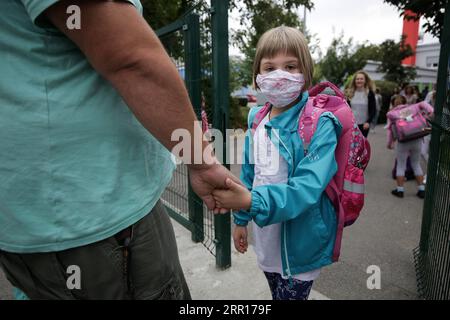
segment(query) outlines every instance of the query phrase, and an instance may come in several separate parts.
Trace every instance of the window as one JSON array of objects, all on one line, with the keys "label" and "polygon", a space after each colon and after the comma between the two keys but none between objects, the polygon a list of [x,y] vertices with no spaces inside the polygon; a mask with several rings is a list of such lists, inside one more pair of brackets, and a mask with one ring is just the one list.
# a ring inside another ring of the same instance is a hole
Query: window
[{"label": "window", "polygon": [[428,56],[430,57],[426,57],[426,66],[429,68],[436,68],[438,67],[439,57],[437,56]]}]

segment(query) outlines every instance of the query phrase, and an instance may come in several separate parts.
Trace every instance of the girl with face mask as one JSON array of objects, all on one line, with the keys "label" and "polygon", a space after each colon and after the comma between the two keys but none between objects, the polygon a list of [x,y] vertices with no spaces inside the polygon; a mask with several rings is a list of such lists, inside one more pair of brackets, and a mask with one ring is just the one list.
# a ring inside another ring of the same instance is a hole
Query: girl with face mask
[{"label": "girl with face mask", "polygon": [[[319,275],[321,268],[332,263],[332,254],[336,231],[336,218],[334,208],[324,191],[337,169],[335,150],[341,127],[339,121],[328,111],[319,118],[315,133],[309,146],[307,155],[298,131],[299,117],[308,99],[308,89],[311,85],[313,74],[313,63],[305,38],[301,32],[296,29],[282,26],[268,31],[262,37],[257,45],[253,76],[256,89],[260,90],[267,98],[269,104],[251,109],[249,116],[249,129],[246,136],[241,174],[241,179],[245,187],[227,180],[228,190],[217,190],[213,193],[218,207],[236,210],[234,214],[234,221],[236,225],[233,236],[235,248],[243,254],[247,249],[247,224],[251,222],[254,239],[253,243],[260,269],[264,272],[270,287],[273,299],[307,299],[314,281]],[[266,108],[267,116],[262,116],[261,108]],[[256,127],[255,117],[258,117],[259,123]]]}]

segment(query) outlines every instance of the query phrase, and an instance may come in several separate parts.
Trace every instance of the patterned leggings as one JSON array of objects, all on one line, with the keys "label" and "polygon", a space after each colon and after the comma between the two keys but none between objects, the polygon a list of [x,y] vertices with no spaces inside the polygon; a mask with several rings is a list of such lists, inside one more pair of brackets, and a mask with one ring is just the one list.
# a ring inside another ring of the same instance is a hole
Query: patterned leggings
[{"label": "patterned leggings", "polygon": [[313,281],[303,281],[296,279],[292,279],[293,282],[291,287],[288,279],[283,279],[280,273],[274,273],[264,272],[269,284],[273,300],[307,300],[309,296],[313,283]]}]

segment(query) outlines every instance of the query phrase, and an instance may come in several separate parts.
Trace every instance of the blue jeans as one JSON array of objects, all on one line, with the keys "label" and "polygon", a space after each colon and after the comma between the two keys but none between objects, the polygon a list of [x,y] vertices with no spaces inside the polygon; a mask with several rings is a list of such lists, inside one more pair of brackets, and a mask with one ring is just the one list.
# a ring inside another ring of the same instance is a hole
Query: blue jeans
[{"label": "blue jeans", "polygon": [[314,281],[303,281],[296,279],[291,279],[292,283],[290,284],[290,279],[283,279],[280,273],[274,273],[264,272],[269,284],[273,300],[308,300],[309,295]]}]

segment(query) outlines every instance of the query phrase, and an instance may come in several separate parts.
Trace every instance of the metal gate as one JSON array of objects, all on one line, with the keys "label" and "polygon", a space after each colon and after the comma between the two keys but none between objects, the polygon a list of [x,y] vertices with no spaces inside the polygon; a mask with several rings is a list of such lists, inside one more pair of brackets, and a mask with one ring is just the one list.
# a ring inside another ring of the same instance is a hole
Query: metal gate
[{"label": "metal gate", "polygon": [[[205,111],[212,126],[224,133],[228,125],[229,92],[228,83],[228,1],[220,0],[211,0],[210,7],[204,2],[192,9],[177,21],[158,30],[156,32],[185,81],[195,113],[200,120],[202,109]],[[190,187],[187,167],[181,163],[177,167],[172,180],[163,194],[162,199],[171,217],[191,231],[193,241],[202,243],[216,258],[216,267],[221,268],[227,268],[231,266],[231,235],[230,214],[216,215],[210,212]]]},{"label": "metal gate", "polygon": [[420,245],[414,251],[419,295],[425,299],[450,299],[450,3],[447,3],[443,35],[441,39],[441,50],[438,77],[438,84],[435,108],[435,119],[433,123],[433,127],[428,172],[426,197],[424,206]]}]

